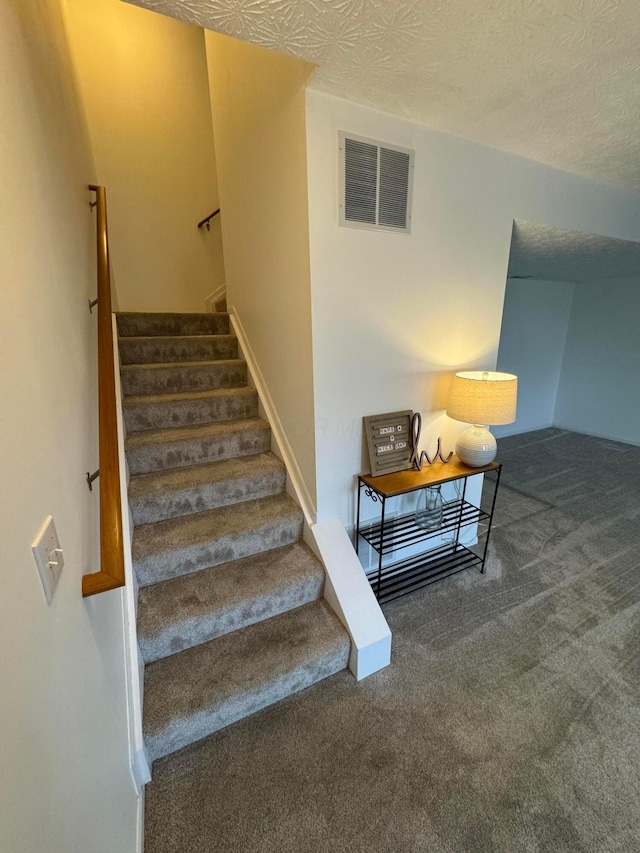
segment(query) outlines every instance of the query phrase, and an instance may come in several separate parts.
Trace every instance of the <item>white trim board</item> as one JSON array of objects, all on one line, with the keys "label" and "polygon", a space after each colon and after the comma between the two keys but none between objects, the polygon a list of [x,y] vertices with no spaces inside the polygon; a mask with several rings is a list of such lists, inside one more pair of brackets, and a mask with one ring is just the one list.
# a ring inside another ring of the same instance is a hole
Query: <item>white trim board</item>
[{"label": "white trim board", "polygon": [[272,434],[276,446],[272,448],[284,463],[287,471],[287,491],[299,504],[309,525],[316,522],[316,509],[305,483],[266,383],[241,321],[234,306],[229,306],[229,314],[233,331],[237,338],[242,355],[247,363],[250,380],[256,389],[265,418],[271,426]]},{"label": "white trim board", "polygon": [[335,518],[314,525],[309,529],[316,547],[307,542],[324,564],[326,574],[324,596],[349,633],[352,643],[349,664],[349,668],[356,678],[360,680],[390,665],[392,633],[340,519]]},{"label": "white trim board", "polygon": [[336,518],[320,523],[316,522],[316,511],[259,366],[235,307],[231,306],[229,310],[232,327],[247,365],[249,378],[258,393],[262,415],[269,423],[272,430],[272,449],[284,462],[287,473],[287,491],[302,509],[304,516],[304,540],[325,567],[325,598],[345,627],[351,638],[349,668],[358,681],[389,665],[391,652],[391,632],[342,523]]},{"label": "white trim board", "polygon": [[143,792],[138,801],[137,820],[136,853],[144,853],[144,829],[145,805],[144,788]]},{"label": "white trim board", "polygon": [[205,297],[205,313],[215,313],[215,303],[226,294],[226,283],[223,283]]},{"label": "white trim board", "polygon": [[[128,496],[129,473],[125,453],[125,428],[122,410],[122,394],[117,324],[116,315],[112,314],[112,321],[114,348],[114,361],[120,486],[125,576],[125,585],[123,589],[123,636],[124,640],[130,765],[133,783],[139,798],[144,798],[144,787],[151,779],[151,763],[144,742],[142,720],[143,690],[143,662],[137,639],[137,597],[138,587],[133,568],[131,547],[133,532]],[[141,812],[145,811],[141,803]]]}]

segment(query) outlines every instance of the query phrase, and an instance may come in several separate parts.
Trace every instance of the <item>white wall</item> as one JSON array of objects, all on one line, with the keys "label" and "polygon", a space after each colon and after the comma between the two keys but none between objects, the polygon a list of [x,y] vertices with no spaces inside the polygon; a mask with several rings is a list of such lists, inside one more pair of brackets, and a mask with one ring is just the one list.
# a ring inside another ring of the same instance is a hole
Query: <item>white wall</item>
[{"label": "white wall", "polygon": [[67,0],[71,41],[95,156],[98,182],[107,186],[112,264],[119,309],[137,311],[205,311],[205,297],[225,281],[220,216],[211,222],[211,231],[196,228],[198,222],[219,206],[203,29],[115,0]]},{"label": "white wall", "polygon": [[278,413],[311,501],[315,502],[314,400],[312,362],[308,211],[305,130],[305,86],[315,67],[308,63],[207,30],[206,37],[213,122],[218,166],[229,308],[237,312]]},{"label": "white wall", "polygon": [[[438,433],[450,449],[463,426],[443,416],[452,374],[460,368],[495,368],[513,219],[540,221],[565,228],[633,240],[640,239],[640,196],[562,172],[317,92],[307,91],[307,125],[318,507],[319,519],[340,516],[347,525],[353,520],[355,477],[367,464],[363,455],[362,416],[408,408],[424,412],[424,432],[432,449]],[[416,150],[412,236],[389,234],[338,227],[338,133],[340,129]]]},{"label": "white wall", "polygon": [[497,437],[549,427],[553,424],[560,376],[575,286],[573,282],[507,279],[497,362],[497,370],[518,375],[518,394],[517,419],[513,424],[491,428]]},{"label": "white wall", "polygon": [[[7,0],[0,4],[0,110],[2,114],[0,279],[2,290],[0,321],[0,565],[3,571],[0,604],[0,780],[0,850],[12,853],[131,853],[135,850],[138,803],[129,771],[124,666],[122,596],[119,590],[84,601],[81,596],[81,576],[96,567],[93,559],[96,505],[84,482],[84,474],[97,466],[95,368],[95,319],[87,310],[87,298],[95,291],[95,223],[89,212],[86,184],[96,177],[74,90],[59,0]],[[65,555],[65,567],[53,602],[47,606],[30,546],[46,516],[52,513]]]},{"label": "white wall", "polygon": [[561,375],[554,424],[560,427],[640,445],[640,309],[640,278],[627,278],[602,281],[579,282],[576,286]]}]

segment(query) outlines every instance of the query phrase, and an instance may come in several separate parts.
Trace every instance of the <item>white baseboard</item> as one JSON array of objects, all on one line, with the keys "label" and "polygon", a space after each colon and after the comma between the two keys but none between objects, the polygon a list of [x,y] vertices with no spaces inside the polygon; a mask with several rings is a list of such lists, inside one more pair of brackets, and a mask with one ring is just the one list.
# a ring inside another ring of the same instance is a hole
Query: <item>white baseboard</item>
[{"label": "white baseboard", "polygon": [[524,435],[528,433],[550,428],[555,425],[550,423],[537,426],[524,428],[519,428],[514,425],[510,427],[493,428],[492,431],[497,441],[503,438],[511,437],[517,435]]},{"label": "white baseboard", "polygon": [[145,803],[144,788],[138,801],[136,835],[136,853],[144,853],[144,829],[145,807]]},{"label": "white baseboard", "polygon": [[273,437],[277,446],[277,452],[284,463],[287,471],[288,486],[287,490],[300,506],[309,525],[315,523],[316,517],[316,509],[305,483],[265,380],[236,309],[230,305],[229,311],[232,327],[247,365],[250,378],[258,394],[259,400],[265,414],[265,418],[270,424]]},{"label": "white baseboard", "polygon": [[555,422],[552,426],[558,429],[604,440],[618,443],[627,444],[633,446],[640,446],[640,440],[635,440],[628,438],[617,437],[609,434],[600,433],[586,430],[582,427],[570,426],[566,426]]},{"label": "white baseboard", "polygon": [[223,283],[213,291],[205,297],[205,312],[210,313],[215,312],[215,303],[226,295],[226,283]]},{"label": "white baseboard", "polygon": [[235,307],[230,306],[229,310],[232,326],[248,368],[249,378],[257,390],[264,417],[270,424],[275,445],[274,450],[284,463],[287,471],[287,491],[302,509],[305,518],[303,538],[325,567],[325,598],[349,633],[352,643],[349,668],[358,681],[390,664],[391,632],[342,523],[338,518],[317,524],[316,509],[306,486],[256,358]]},{"label": "white baseboard", "polygon": [[123,638],[125,654],[125,661],[130,768],[133,784],[139,797],[143,796],[145,786],[151,779],[151,763],[144,743],[142,722],[143,692],[143,663],[137,639],[137,583],[133,569],[131,548],[133,529],[128,498],[129,473],[125,453],[125,426],[122,411],[122,391],[120,375],[120,362],[116,318],[115,313],[112,317],[113,326],[115,383],[121,507],[123,530],[123,544],[125,571],[125,585],[123,589]]},{"label": "white baseboard", "polygon": [[145,746],[143,749],[136,752],[133,759],[132,771],[132,775],[140,796],[144,796],[144,788],[151,780],[151,759]]}]

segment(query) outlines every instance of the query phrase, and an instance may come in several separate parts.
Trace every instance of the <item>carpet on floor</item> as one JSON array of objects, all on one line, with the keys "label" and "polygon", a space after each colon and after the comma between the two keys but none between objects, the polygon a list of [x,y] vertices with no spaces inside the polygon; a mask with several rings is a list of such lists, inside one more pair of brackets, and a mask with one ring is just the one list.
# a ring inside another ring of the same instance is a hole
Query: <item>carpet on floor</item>
[{"label": "carpet on floor", "polygon": [[498,441],[504,487],[498,500],[486,575],[473,570],[395,601],[384,608],[393,633],[393,665],[358,684],[345,672],[155,764],[146,799],[146,853],[316,853],[383,853],[486,851],[493,853],[603,853],[640,850],[640,448],[552,428]]}]

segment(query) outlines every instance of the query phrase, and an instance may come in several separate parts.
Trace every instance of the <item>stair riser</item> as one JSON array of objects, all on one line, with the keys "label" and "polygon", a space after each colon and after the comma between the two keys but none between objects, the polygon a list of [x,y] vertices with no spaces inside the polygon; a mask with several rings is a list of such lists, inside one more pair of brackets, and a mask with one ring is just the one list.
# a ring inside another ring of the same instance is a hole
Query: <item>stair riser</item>
[{"label": "stair riser", "polygon": [[267,452],[271,444],[270,430],[267,428],[226,434],[222,437],[203,439],[193,439],[127,449],[127,461],[131,475],[148,473],[210,462],[258,453]]},{"label": "stair riser", "polygon": [[134,552],[134,568],[140,586],[145,586],[234,560],[293,543],[302,537],[302,516],[297,515],[281,520],[277,523],[267,523],[250,531],[217,537],[212,530],[211,540],[189,544],[167,551],[137,559]]},{"label": "stair riser", "polygon": [[212,335],[229,333],[229,316],[221,313],[183,315],[169,314],[117,314],[118,332],[120,337],[141,336],[147,336]]},{"label": "stair riser", "polygon": [[347,643],[326,654],[311,667],[298,667],[266,682],[258,689],[234,696],[232,700],[221,704],[217,707],[199,712],[185,719],[175,720],[160,733],[151,737],[147,736],[145,740],[152,759],[157,760],[200,739],[206,737],[227,726],[345,669],[348,663],[349,647]]},{"label": "stair riser", "polygon": [[136,403],[129,403],[125,400],[123,405],[125,422],[128,431],[136,431],[195,425],[223,421],[254,417],[258,415],[258,398],[255,389],[247,388],[232,394],[202,399]]},{"label": "stair riser", "polygon": [[235,361],[222,361],[216,364],[161,367],[125,367],[121,372],[123,393],[128,396],[173,393],[181,393],[210,390],[222,388],[237,388],[247,385],[247,363]]},{"label": "stair riser", "polygon": [[178,336],[150,338],[120,338],[119,345],[120,358],[122,365],[234,359],[238,357],[238,348],[237,339],[231,335],[219,335],[215,336],[202,336],[190,338]]},{"label": "stair riser", "polygon": [[157,495],[146,494],[138,499],[130,499],[130,506],[135,525],[145,524],[238,503],[247,500],[261,498],[283,493],[285,488],[286,473],[284,469],[277,469],[257,476],[249,472],[244,476],[174,491],[165,491]]},{"label": "stair riser", "polygon": [[[272,617],[321,598],[324,585],[324,577],[320,574],[315,577],[302,577],[296,582],[275,590],[267,597],[262,596],[254,599],[245,599],[241,605],[212,611],[204,617],[196,618],[173,624],[167,624],[164,631],[154,637],[139,637],[142,657],[147,664],[152,662]],[[176,608],[179,612],[180,602],[176,602]]]}]

